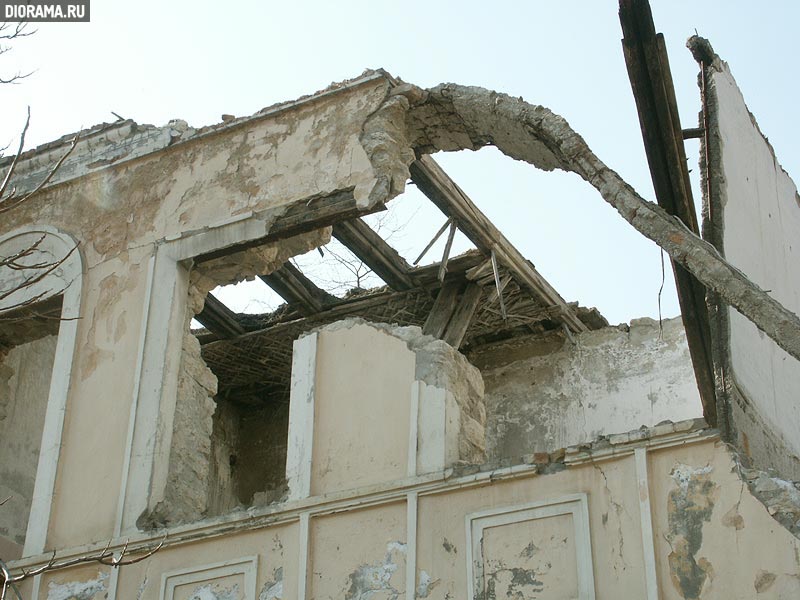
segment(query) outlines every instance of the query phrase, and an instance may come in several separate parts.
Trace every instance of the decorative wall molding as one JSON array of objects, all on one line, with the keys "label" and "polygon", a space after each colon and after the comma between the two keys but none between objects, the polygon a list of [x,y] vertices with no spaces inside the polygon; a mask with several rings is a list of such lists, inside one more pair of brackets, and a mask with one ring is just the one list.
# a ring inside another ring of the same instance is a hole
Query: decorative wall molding
[{"label": "decorative wall molding", "polygon": [[241,600],[256,600],[257,571],[258,567],[258,556],[249,556],[222,562],[185,568],[166,572],[162,575],[160,595],[160,600],[173,600],[176,588],[189,585],[237,575],[242,576]]},{"label": "decorative wall molding", "polygon": [[[82,283],[84,265],[78,242],[68,234],[46,224],[16,230],[0,238],[0,254],[7,256],[36,244],[36,251],[29,264],[61,262],[32,286],[24,286],[0,301],[0,311],[33,299],[39,301],[62,294],[61,320],[52,371],[33,494],[24,547],[23,556],[35,555],[44,551],[50,520],[67,403],[80,315]],[[23,278],[32,276],[30,271],[6,268],[0,271],[0,280],[4,290],[12,290]],[[33,276],[41,276],[41,268],[34,268]]]},{"label": "decorative wall molding", "polygon": [[484,575],[483,570],[484,550],[483,537],[486,529],[563,515],[571,515],[574,529],[574,541],[577,563],[577,578],[578,600],[595,600],[594,577],[589,526],[588,499],[586,494],[579,493],[550,500],[487,510],[466,515],[466,556],[468,600],[477,600],[483,597]]}]

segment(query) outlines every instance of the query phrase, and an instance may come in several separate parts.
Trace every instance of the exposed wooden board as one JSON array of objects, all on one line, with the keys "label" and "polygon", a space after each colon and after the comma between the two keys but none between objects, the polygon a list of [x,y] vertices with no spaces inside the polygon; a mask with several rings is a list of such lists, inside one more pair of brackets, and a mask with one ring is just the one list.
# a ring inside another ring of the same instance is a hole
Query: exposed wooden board
[{"label": "exposed wooden board", "polygon": [[[692,194],[683,142],[684,134],[680,122],[674,88],[663,36],[656,33],[649,5],[646,0],[620,0],[620,19],[624,35],[623,50],[639,117],[644,144],[658,203],[668,212],[676,216],[695,234],[700,235]],[[708,310],[705,299],[705,288],[694,276],[673,261],[673,267],[684,326],[706,420],[713,426],[717,424],[716,403]]]},{"label": "exposed wooden board", "polygon": [[237,321],[236,314],[210,293],[206,297],[203,310],[195,317],[204,327],[215,335],[219,339],[225,339],[235,337],[244,334],[245,331]]},{"label": "exposed wooden board", "polygon": [[447,327],[456,309],[459,295],[462,284],[458,282],[446,282],[441,288],[423,328],[423,333],[438,338],[442,338]]},{"label": "exposed wooden board", "polygon": [[448,324],[442,339],[456,349],[460,347],[475,312],[479,304],[483,294],[483,288],[476,283],[470,283],[464,291],[460,299],[457,307]]},{"label": "exposed wooden board", "polygon": [[269,275],[258,276],[289,304],[293,304],[297,306],[301,313],[307,316],[320,311],[324,305],[336,301],[335,297],[317,286],[296,267],[288,261],[278,269]]},{"label": "exposed wooden board", "polygon": [[334,192],[330,194],[296,202],[287,207],[283,213],[276,218],[269,231],[265,237],[239,244],[196,257],[193,261],[200,263],[269,242],[282,239],[331,225],[337,222],[385,210],[383,205],[378,204],[368,209],[357,206],[351,189]]},{"label": "exposed wooden board", "polygon": [[537,271],[452,180],[430,156],[423,156],[410,165],[411,178],[423,193],[446,214],[453,218],[462,232],[483,252],[488,255],[494,250],[499,261],[514,274],[518,282],[530,290],[546,305],[556,305],[560,307],[562,320],[575,332],[585,331],[588,329],[562,297]]},{"label": "exposed wooden board", "polygon": [[409,273],[411,267],[379,234],[374,231],[361,219],[355,219],[336,223],[333,227],[333,235],[367,265],[384,281],[394,289],[400,291],[417,287]]}]

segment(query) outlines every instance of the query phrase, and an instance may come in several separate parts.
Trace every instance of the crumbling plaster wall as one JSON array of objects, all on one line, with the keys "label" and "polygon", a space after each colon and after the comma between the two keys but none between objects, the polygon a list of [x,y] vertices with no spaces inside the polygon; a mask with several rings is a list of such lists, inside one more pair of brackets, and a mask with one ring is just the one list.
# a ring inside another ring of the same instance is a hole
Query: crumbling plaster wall
[{"label": "crumbling plaster wall", "polygon": [[479,348],[469,354],[469,359],[481,369],[485,383],[487,416],[487,449],[490,460],[517,459],[526,454],[546,452],[589,441],[601,436],[653,425],[666,420],[678,421],[702,416],[702,409],[682,324],[679,317],[658,322],[647,318],[632,321],[630,326],[611,327],[574,336],[574,343],[559,332],[543,338],[522,338]]},{"label": "crumbling plaster wall", "polygon": [[50,335],[4,350],[0,350],[0,501],[6,500],[0,509],[0,534],[4,539],[0,544],[10,543],[20,545],[15,556],[12,549],[1,555],[4,560],[18,557],[21,553],[24,542],[33,493],[52,370],[56,347],[57,336]]},{"label": "crumbling plaster wall", "polygon": [[[703,166],[707,185],[704,234],[711,239],[727,260],[795,314],[800,313],[800,196],[793,181],[779,164],[772,148],[750,112],[727,64],[715,56],[705,70],[709,136],[705,146],[709,160]],[[800,404],[797,400],[800,387],[800,362],[785,352],[741,314],[716,300],[715,319],[717,360],[725,373],[718,376],[718,385],[727,399],[728,424],[740,450],[761,468],[776,468],[785,478],[800,479]]]},{"label": "crumbling plaster wall", "polygon": [[[190,235],[235,219],[253,219],[267,227],[290,203],[342,190],[368,186],[373,172],[359,139],[364,120],[384,100],[388,84],[382,76],[372,76],[311,99],[268,109],[253,117],[196,131],[177,121],[161,129],[133,125],[111,126],[104,134],[83,138],[51,185],[3,217],[0,234],[30,223],[48,223],[76,237],[85,261],[83,304],[57,480],[48,545],[55,548],[110,537],[114,531],[123,474],[131,404],[135,395],[137,366],[148,287],[148,267],[159,241]],[[44,149],[19,163],[15,183],[22,189],[40,181],[35,176],[62,155],[64,146]]]},{"label": "crumbling plaster wall", "polygon": [[[167,480],[163,499],[140,520],[140,526],[149,527],[195,521],[230,506],[238,493],[230,464],[230,454],[221,451],[231,440],[224,427],[215,436],[214,415],[218,408],[214,398],[217,392],[217,378],[202,359],[199,340],[190,332],[190,320],[201,311],[207,294],[218,285],[225,285],[271,273],[295,255],[304,253],[328,242],[331,234],[330,227],[284,240],[269,243],[202,263],[194,267],[191,272],[176,401],[173,421]],[[223,489],[226,481],[233,489]],[[223,425],[223,419],[217,419],[217,425]],[[214,449],[216,437],[220,446]]]}]

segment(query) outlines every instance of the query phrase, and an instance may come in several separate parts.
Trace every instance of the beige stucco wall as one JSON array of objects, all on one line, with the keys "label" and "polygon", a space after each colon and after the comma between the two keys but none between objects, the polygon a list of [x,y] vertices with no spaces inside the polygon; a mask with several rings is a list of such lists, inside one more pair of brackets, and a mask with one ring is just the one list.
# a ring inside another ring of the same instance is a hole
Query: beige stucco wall
[{"label": "beige stucco wall", "polygon": [[488,456],[492,459],[517,458],[529,453],[544,452],[593,440],[600,436],[657,424],[666,420],[677,421],[702,417],[702,410],[682,322],[680,317],[659,322],[648,318],[633,320],[629,326],[610,327],[575,335],[574,341],[558,333],[543,337],[520,338],[476,349],[469,356],[472,362],[481,369],[486,391]]},{"label": "beige stucco wall", "polygon": [[[363,121],[384,98],[387,82],[379,78],[281,110],[275,109],[235,126],[226,126],[181,143],[178,135],[156,153],[127,161],[124,156],[104,156],[94,139],[79,143],[71,158],[93,165],[86,175],[51,187],[4,216],[0,234],[31,223],[47,223],[71,234],[78,240],[85,261],[82,306],[70,393],[67,407],[48,545],[58,547],[110,538],[116,524],[138,357],[141,351],[148,269],[158,241],[205,228],[254,212],[277,209],[294,201],[353,187],[371,177],[371,168],[358,139]],[[125,148],[129,139],[117,140],[118,148]]]},{"label": "beige stucco wall", "polygon": [[[613,454],[598,448],[574,463],[537,475],[533,469],[497,472],[491,477],[464,476],[434,481],[421,479],[406,488],[390,488],[377,495],[372,487],[353,492],[350,498],[314,497],[304,504],[275,509],[264,517],[240,515],[238,521],[207,525],[199,539],[187,529],[174,529],[165,547],[144,562],[120,569],[118,582],[103,577],[104,568],[91,565],[82,569],[49,574],[42,580],[39,597],[81,582],[99,588],[86,599],[109,597],[148,600],[189,597],[205,587],[208,600],[298,598],[405,598],[408,561],[416,562],[414,585],[419,598],[467,598],[468,575],[465,521],[469,515],[495,515],[527,506],[547,505],[584,493],[589,517],[588,537],[576,532],[571,514],[537,515],[516,525],[489,527],[483,536],[485,580],[494,582],[486,598],[507,598],[506,592],[529,596],[573,597],[579,575],[576,555],[589,544],[595,598],[647,598],[645,576],[647,561],[655,565],[660,599],[766,598],[789,599],[800,593],[800,542],[779,526],[739,480],[730,452],[714,436],[687,434],[617,446]],[[238,563],[255,556],[255,596],[244,590],[246,578],[241,572],[203,578],[222,562]],[[642,542],[641,500],[650,497],[655,545],[651,553]],[[649,478],[642,489],[632,452],[633,446],[646,447]],[[172,595],[161,595],[162,583],[194,572]],[[306,596],[298,596],[300,561],[307,561]],[[308,513],[307,539],[299,520]]]},{"label": "beige stucco wall", "polygon": [[[710,165],[705,175],[711,179],[712,234],[727,260],[792,312],[800,313],[800,198],[793,180],[780,165],[771,146],[747,108],[745,101],[727,65],[717,58],[709,68],[708,99],[710,106]],[[788,478],[800,479],[800,362],[786,353],[749,321],[733,309],[727,309],[730,330],[721,332],[729,352],[730,372],[725,375],[734,385],[731,405],[734,432],[743,451],[750,454],[762,468],[775,467]]]},{"label": "beige stucco wall", "polygon": [[315,495],[405,478],[407,470],[411,390],[414,379],[415,357],[403,341],[369,326],[357,326],[335,331],[322,331],[319,335],[316,366],[314,432],[311,491]]},{"label": "beige stucco wall", "polygon": [[5,551],[0,556],[5,560],[18,557],[23,549],[13,547],[24,543],[34,486],[56,344],[56,336],[51,335],[13,347],[5,353],[0,351],[0,501],[6,500],[0,508],[0,544]]}]

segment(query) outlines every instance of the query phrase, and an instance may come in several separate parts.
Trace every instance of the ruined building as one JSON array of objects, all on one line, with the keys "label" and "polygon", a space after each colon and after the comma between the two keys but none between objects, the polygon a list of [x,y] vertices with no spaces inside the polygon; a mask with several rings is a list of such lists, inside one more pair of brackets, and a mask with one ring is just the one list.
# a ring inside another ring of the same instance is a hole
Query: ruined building
[{"label": "ruined building", "polygon": [[[373,70],[313,95],[198,130],[176,120],[161,128],[120,121],[82,131],[73,149],[39,191],[0,218],[0,499],[0,557],[12,575],[46,565],[54,550],[58,561],[105,556],[132,558],[162,541],[157,553],[120,569],[94,560],[24,578],[14,585],[24,599],[238,600],[580,598],[704,599],[800,597],[800,436],[797,312],[800,308],[800,198],[747,109],[727,65],[700,38],[691,42],[701,73],[704,193],[701,241],[686,184],[681,128],[671,101],[668,66],[652,31],[624,18],[626,51],[660,207],[646,202],[595,157],[564,121],[546,109],[497,93],[449,84],[425,91]],[[435,162],[432,153],[491,145],[538,168],[574,170],[676,261],[684,319],[610,326],[598,311],[564,300]],[[474,244],[475,250],[422,267],[413,267],[362,218],[402,199],[409,180]],[[317,285],[289,259],[327,244],[333,236],[366,263],[387,285],[338,298]],[[287,300],[278,311],[261,315],[236,314],[208,292],[256,276]],[[19,191],[32,190],[45,179],[73,141],[71,135],[21,155],[13,174]]]}]

